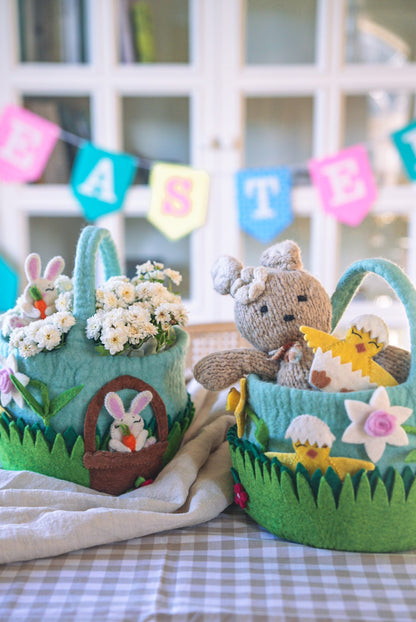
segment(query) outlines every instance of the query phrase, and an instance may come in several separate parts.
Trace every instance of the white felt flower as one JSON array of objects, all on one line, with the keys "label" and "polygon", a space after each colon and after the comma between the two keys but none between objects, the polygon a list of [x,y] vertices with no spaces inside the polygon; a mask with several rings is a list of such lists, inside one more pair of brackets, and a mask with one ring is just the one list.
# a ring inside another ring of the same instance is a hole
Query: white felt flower
[{"label": "white felt flower", "polygon": [[19,372],[18,371],[16,359],[13,354],[9,354],[6,360],[0,357],[0,363],[2,367],[0,371],[0,381],[1,403],[2,407],[6,407],[12,399],[23,409],[24,404],[23,397],[13,384],[9,376],[13,374],[22,385],[25,386],[29,383],[29,377]]},{"label": "white felt flower", "polygon": [[411,416],[412,409],[402,406],[391,406],[388,394],[384,386],[380,386],[374,391],[369,404],[355,400],[345,400],[345,406],[348,416],[352,422],[343,434],[342,441],[349,443],[364,444],[368,456],[373,462],[377,462],[382,456],[387,444],[398,446],[403,446],[409,443],[407,435],[401,425]]}]

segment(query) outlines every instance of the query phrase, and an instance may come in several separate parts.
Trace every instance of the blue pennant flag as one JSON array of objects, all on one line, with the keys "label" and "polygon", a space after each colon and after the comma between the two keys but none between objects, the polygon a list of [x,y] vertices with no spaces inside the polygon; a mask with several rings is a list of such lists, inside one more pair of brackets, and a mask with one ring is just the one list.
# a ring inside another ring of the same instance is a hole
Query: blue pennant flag
[{"label": "blue pennant flag", "polygon": [[412,180],[416,180],[416,119],[407,126],[393,133],[391,137],[399,153],[408,176]]},{"label": "blue pennant flag", "polygon": [[19,281],[17,272],[13,270],[7,262],[0,256],[0,281],[2,285],[1,287],[0,304],[0,312],[4,312],[15,306],[18,290],[18,285]]},{"label": "blue pennant flag", "polygon": [[136,168],[135,159],[127,154],[109,152],[96,148],[92,143],[87,143],[78,151],[71,177],[71,186],[74,194],[81,205],[85,214],[85,218],[91,222],[106,214],[121,209],[127,191],[133,180]]},{"label": "blue pennant flag", "polygon": [[277,168],[265,168],[240,170],[236,174],[237,195],[239,218],[239,224],[242,230],[263,243],[268,243],[273,239],[293,222],[293,215],[291,201],[292,175],[288,168],[281,167]]}]

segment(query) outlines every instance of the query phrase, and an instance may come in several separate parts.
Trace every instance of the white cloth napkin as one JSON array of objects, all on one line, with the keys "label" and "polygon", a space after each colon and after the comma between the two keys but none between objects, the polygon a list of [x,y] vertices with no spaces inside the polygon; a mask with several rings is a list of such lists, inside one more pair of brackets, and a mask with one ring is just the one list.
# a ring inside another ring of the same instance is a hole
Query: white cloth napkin
[{"label": "white cloth napkin", "polygon": [[117,497],[113,497],[78,485],[27,471],[0,471],[0,563],[54,556],[79,549],[100,545],[205,522],[215,517],[232,502],[232,487],[231,464],[226,437],[227,430],[235,421],[233,416],[225,412],[226,391],[219,394],[208,393],[193,379],[189,385],[189,391],[196,407],[195,419],[186,434],[181,448],[174,458],[162,471],[153,484]]}]

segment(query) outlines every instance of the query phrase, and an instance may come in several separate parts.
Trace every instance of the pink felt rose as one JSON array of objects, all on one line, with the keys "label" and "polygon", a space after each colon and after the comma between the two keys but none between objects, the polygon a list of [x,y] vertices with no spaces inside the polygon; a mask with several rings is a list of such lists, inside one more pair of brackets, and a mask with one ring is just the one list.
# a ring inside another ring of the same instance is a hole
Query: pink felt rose
[{"label": "pink felt rose", "polygon": [[0,392],[3,393],[10,393],[14,387],[14,386],[10,378],[10,376],[13,372],[13,370],[9,368],[4,368],[0,370]]},{"label": "pink felt rose", "polygon": [[369,436],[376,437],[385,437],[391,435],[394,431],[396,427],[396,417],[382,410],[376,410],[371,413],[365,422],[364,429]]}]

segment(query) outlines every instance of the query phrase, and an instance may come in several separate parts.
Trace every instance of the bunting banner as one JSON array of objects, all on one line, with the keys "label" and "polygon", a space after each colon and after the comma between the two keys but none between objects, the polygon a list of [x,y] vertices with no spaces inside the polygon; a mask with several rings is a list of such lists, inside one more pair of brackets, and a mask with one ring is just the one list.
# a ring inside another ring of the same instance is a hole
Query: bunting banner
[{"label": "bunting banner", "polygon": [[2,313],[13,307],[15,304],[18,293],[19,285],[19,278],[17,272],[0,256],[0,280],[1,284],[0,307],[0,313]]},{"label": "bunting banner", "polygon": [[343,150],[332,156],[321,159],[312,159],[309,163],[309,170],[312,181],[319,194],[324,211],[333,216],[341,222],[353,227],[358,226],[363,220],[370,210],[377,197],[377,190],[366,149],[363,145],[357,145]]},{"label": "bunting banner", "polygon": [[392,134],[391,137],[399,153],[405,170],[410,180],[416,180],[416,121],[413,122],[400,130]]},{"label": "bunting banner", "polygon": [[133,180],[136,168],[134,158],[127,154],[117,154],[99,149],[91,143],[87,143],[78,150],[72,173],[70,184],[73,192],[82,207],[86,220],[93,221],[104,215],[121,209],[124,201],[125,195]]},{"label": "bunting banner", "polygon": [[150,178],[151,196],[151,204],[146,218],[168,238],[174,241],[188,234],[196,228],[201,226],[205,223],[208,200],[209,180],[206,171],[196,170],[186,166],[157,163],[152,169]]},{"label": "bunting banner", "polygon": [[[104,215],[121,209],[138,167],[150,170],[150,200],[147,219],[169,239],[177,240],[203,225],[206,219],[210,178],[207,173],[185,165],[171,164],[104,150],[60,128],[55,124],[19,106],[9,105],[4,108],[0,120],[0,180],[4,182],[33,182],[40,178],[58,139],[69,142],[78,148],[70,180],[72,190],[88,221],[94,221]],[[370,211],[377,197],[377,188],[365,144],[358,144],[322,158],[312,158],[307,165],[322,208],[325,212],[346,225],[357,227]],[[235,180],[239,225],[244,232],[267,244],[293,223],[291,166],[246,169],[236,172]],[[390,135],[410,180],[416,180],[416,119]]]},{"label": "bunting banner", "polygon": [[5,108],[0,119],[0,179],[6,182],[34,182],[41,176],[60,133],[60,127],[22,108],[10,105]]},{"label": "bunting banner", "polygon": [[291,201],[292,178],[291,171],[286,167],[271,169],[262,168],[241,170],[236,173],[236,181],[237,199],[239,214],[239,223],[242,230],[263,243],[268,243],[291,224],[294,220]]}]

